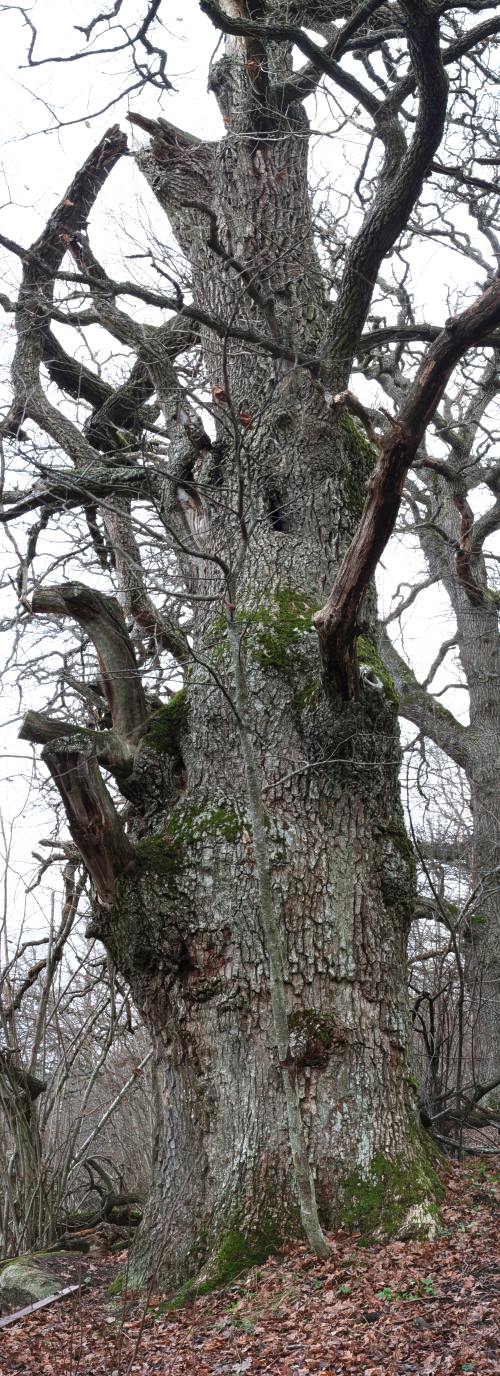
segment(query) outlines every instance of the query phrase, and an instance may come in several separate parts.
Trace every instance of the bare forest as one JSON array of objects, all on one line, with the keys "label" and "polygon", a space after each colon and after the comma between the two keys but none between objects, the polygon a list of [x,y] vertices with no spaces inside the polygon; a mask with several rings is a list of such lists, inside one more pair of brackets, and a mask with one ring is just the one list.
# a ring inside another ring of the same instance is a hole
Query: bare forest
[{"label": "bare forest", "polygon": [[[1,504],[4,769],[19,750],[29,803],[21,807],[25,855],[16,881],[20,825],[2,808],[3,883],[0,986],[0,1257],[71,1245],[84,1234],[127,1253],[127,1284],[184,1296],[205,1294],[302,1239],[319,1266],[331,1264],[334,1231],[345,1225],[361,1236],[429,1243],[441,1235],[442,1168],[500,1151],[500,574],[500,269],[497,5],[483,0],[197,0],[171,7],[163,0],[118,0],[101,12],[84,0],[53,30],[45,0],[1,7],[45,141],[26,135],[6,145],[0,244],[2,264]],[[17,175],[40,226],[31,243],[24,236]],[[35,194],[34,150],[46,150],[46,188]],[[67,170],[56,187],[49,149]]]}]

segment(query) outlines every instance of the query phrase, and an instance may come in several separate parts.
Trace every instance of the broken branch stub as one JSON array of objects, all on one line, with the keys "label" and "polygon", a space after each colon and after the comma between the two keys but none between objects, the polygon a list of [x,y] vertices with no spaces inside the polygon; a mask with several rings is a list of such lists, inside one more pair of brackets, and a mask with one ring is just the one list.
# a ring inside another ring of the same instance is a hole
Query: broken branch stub
[{"label": "broken branch stub", "polygon": [[127,630],[122,610],[116,600],[78,583],[68,583],[58,586],[41,588],[32,595],[32,610],[35,615],[69,616],[78,622],[90,637],[97,654],[104,693],[110,709],[114,731],[129,746],[136,745],[148,715],[146,700],[133,648]]},{"label": "broken branch stub", "polygon": [[100,772],[92,742],[79,740],[77,745],[72,736],[55,739],[43,748],[42,757],[48,768],[62,798],[71,835],[93,882],[101,904],[107,908],[112,907],[116,896],[116,884],[119,877],[132,869],[135,863],[135,854]]},{"label": "broken branch stub", "polygon": [[30,710],[25,714],[18,735],[20,740],[26,740],[34,744],[46,745],[56,738],[71,736],[76,748],[79,742],[91,741],[97,758],[112,774],[120,774],[132,767],[134,757],[133,752],[114,731],[95,731],[89,727],[82,727],[64,720]]}]

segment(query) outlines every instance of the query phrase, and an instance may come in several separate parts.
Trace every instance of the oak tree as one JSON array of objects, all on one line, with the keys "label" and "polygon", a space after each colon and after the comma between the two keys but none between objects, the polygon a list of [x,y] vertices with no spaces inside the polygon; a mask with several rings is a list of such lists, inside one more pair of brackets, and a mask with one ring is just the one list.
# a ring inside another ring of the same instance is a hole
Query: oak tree
[{"label": "oak tree", "polygon": [[[37,464],[35,485],[11,496],[1,519],[11,522],[36,510],[21,590],[31,616],[71,622],[99,672],[70,684],[84,706],[72,714],[28,713],[22,735],[40,745],[94,892],[91,930],[107,947],[153,1036],[165,1089],[152,1195],[131,1263],[136,1279],[155,1273],[171,1286],[198,1275],[211,1284],[259,1257],[302,1225],[318,1254],[326,1250],[323,1230],[347,1213],[356,1222],[377,1186],[382,1229],[432,1229],[433,1182],[419,1133],[408,1055],[406,941],[414,903],[414,860],[401,813],[396,692],[381,652],[373,576],[398,517],[405,479],[457,365],[468,350],[496,347],[500,312],[500,278],[486,279],[465,308],[420,329],[428,344],[392,413],[373,418],[352,387],[353,368],[378,345],[369,317],[380,277],[420,201],[460,92],[477,79],[500,22],[489,4],[403,0],[315,3],[283,0],[199,0],[220,41],[208,77],[222,116],[222,137],[209,143],[138,109],[131,114],[137,162],[170,225],[183,261],[176,273],[151,250],[157,285],[112,277],[95,253],[87,223],[99,190],[127,150],[127,136],[116,124],[99,140],[30,249],[2,241],[22,259],[12,404],[2,429],[7,445],[49,436],[51,452]],[[323,219],[315,216],[308,185],[309,118],[304,104],[322,85],[330,95],[335,151],[346,119],[362,131],[366,154],[360,169],[354,218],[339,219],[333,190]],[[83,513],[102,580],[29,583],[39,532],[70,512]],[[57,326],[95,327],[132,353],[130,372],[118,387],[65,349]],[[173,659],[183,686],[160,706],[148,687],[152,663],[160,690]],[[85,420],[54,399],[46,378],[65,396],[86,404]],[[130,306],[138,302],[159,314],[144,324]]]}]

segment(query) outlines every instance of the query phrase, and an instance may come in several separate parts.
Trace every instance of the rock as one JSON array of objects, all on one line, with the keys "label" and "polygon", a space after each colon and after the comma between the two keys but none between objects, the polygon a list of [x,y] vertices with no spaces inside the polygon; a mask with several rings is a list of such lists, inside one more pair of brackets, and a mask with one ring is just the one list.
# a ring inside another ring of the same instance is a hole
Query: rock
[{"label": "rock", "polygon": [[57,1279],[31,1257],[17,1259],[6,1264],[0,1272],[0,1310],[7,1310],[14,1307],[22,1307],[53,1295],[58,1289]]}]

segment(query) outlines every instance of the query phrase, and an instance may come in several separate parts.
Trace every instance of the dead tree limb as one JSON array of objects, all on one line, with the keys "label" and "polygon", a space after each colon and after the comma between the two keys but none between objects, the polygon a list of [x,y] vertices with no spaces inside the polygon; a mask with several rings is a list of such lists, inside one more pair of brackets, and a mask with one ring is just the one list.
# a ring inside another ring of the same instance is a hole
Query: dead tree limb
[{"label": "dead tree limb", "polygon": [[61,737],[71,737],[76,749],[80,741],[85,745],[89,740],[93,746],[97,760],[101,763],[113,774],[121,774],[131,765],[132,753],[125,745],[116,732],[83,727],[51,716],[33,711],[28,711],[24,717],[18,734],[20,739],[44,746]]},{"label": "dead tree limb", "polygon": [[92,741],[74,743],[71,735],[54,740],[43,748],[42,754],[63,801],[71,835],[80,853],[93,882],[101,904],[107,908],[112,907],[116,894],[116,884],[119,877],[130,871],[135,863],[134,851],[100,773]]},{"label": "dead tree limb", "polygon": [[500,324],[500,274],[496,276],[474,304],[448,322],[422,362],[402,410],[381,443],[381,453],[370,484],[370,489],[357,531],[342,563],[329,598],[314,620],[318,634],[326,676],[344,697],[353,697],[357,690],[357,673],[354,644],[358,632],[357,619],[367,588],[394,528],[400,505],[405,479],[427,426],[431,422],[450,376],[459,359],[472,347],[482,344],[487,333]]}]

